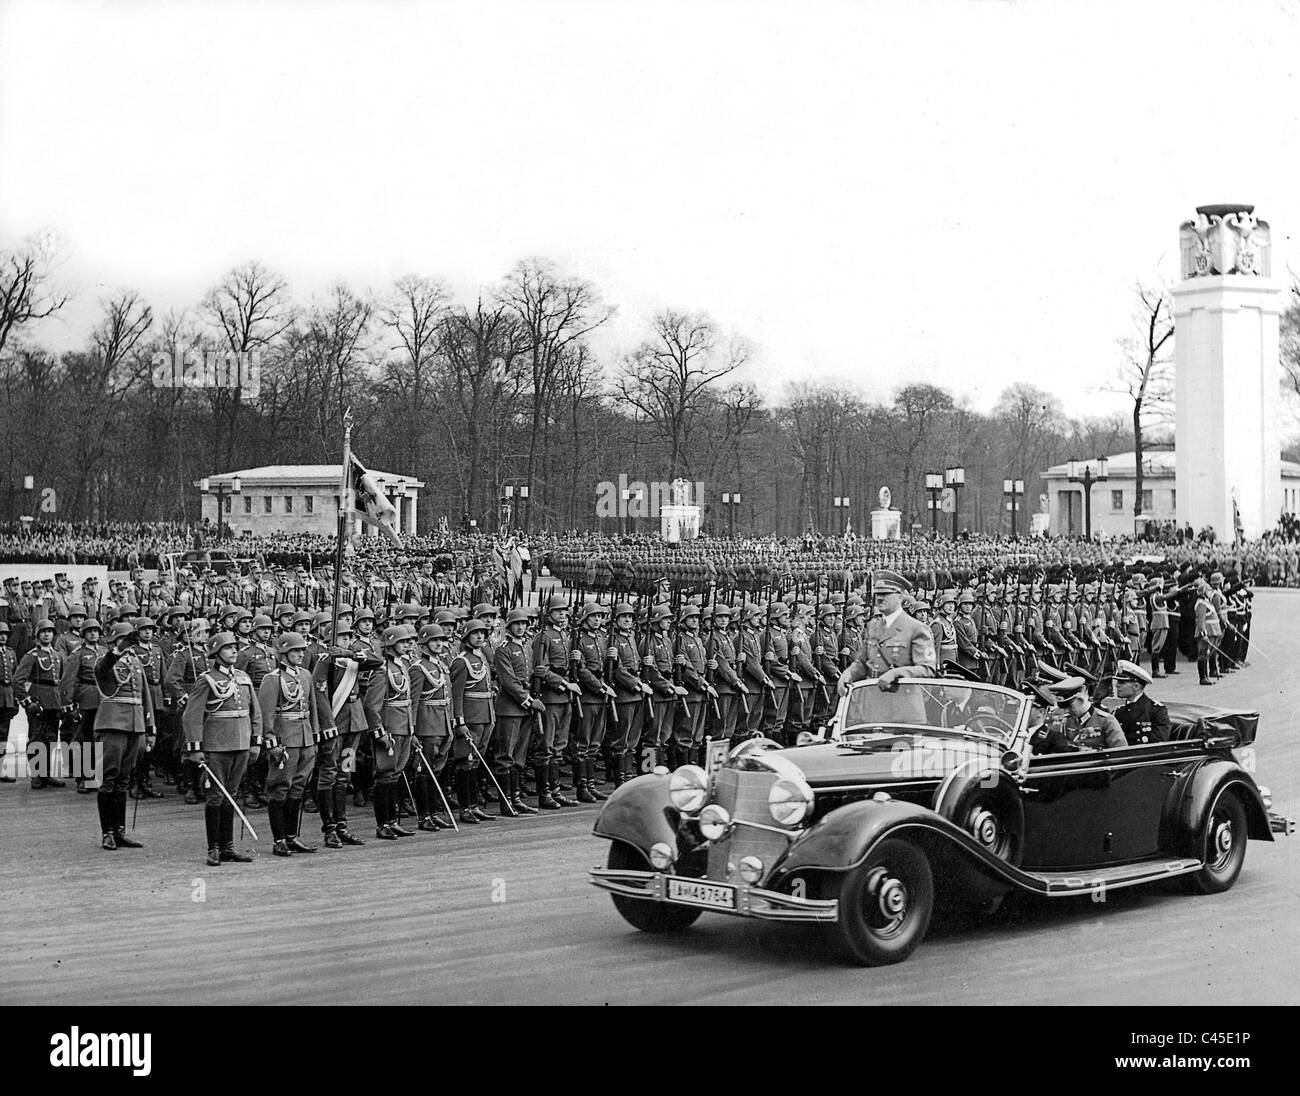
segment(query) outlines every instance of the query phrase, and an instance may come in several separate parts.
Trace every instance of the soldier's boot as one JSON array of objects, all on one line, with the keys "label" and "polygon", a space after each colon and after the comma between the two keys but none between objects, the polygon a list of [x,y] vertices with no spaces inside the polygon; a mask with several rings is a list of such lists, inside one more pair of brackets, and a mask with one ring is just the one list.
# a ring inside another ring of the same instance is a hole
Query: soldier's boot
[{"label": "soldier's boot", "polygon": [[610,755],[610,773],[613,784],[616,789],[626,782],[625,767],[625,755],[621,752]]},{"label": "soldier's boot", "polygon": [[481,766],[478,770],[476,803],[484,806],[497,800],[495,788],[492,784],[486,767]]},{"label": "soldier's boot", "polygon": [[119,848],[142,848],[143,844],[127,835],[126,828],[126,809],[128,796],[126,791],[114,792],[115,827],[114,831],[115,841]]},{"label": "soldier's boot", "polygon": [[231,803],[223,801],[219,804],[220,816],[220,841],[219,858],[221,862],[251,863],[253,857],[234,848],[234,829],[235,809]]},{"label": "soldier's boot", "polygon": [[204,813],[207,844],[207,852],[206,865],[211,866],[219,866],[221,862],[220,854],[221,814],[221,805],[217,803],[205,803],[205,809]]},{"label": "soldier's boot", "polygon": [[551,795],[555,802],[561,806],[570,806],[577,805],[577,800],[569,798],[562,794],[559,778],[560,772],[560,763],[556,761],[549,761],[547,771],[550,785],[552,789]]},{"label": "soldier's boot", "polygon": [[572,762],[572,769],[576,800],[580,803],[592,803],[597,801],[592,793],[588,784],[587,775],[587,761],[580,759]]},{"label": "soldier's boot", "polygon": [[594,775],[595,761],[594,757],[587,757],[585,761],[585,786],[593,801],[602,802],[609,797],[599,789],[599,785]]},{"label": "soldier's boot", "polygon": [[337,825],[334,814],[334,786],[318,790],[318,798],[324,847],[334,849],[342,848],[343,844],[337,833]]},{"label": "soldier's boot", "polygon": [[498,797],[499,805],[499,813],[501,817],[518,817],[521,813],[515,806],[512,795],[513,788],[512,777],[512,769],[499,774],[498,779],[502,792]]},{"label": "soldier's boot", "polygon": [[1209,674],[1209,660],[1205,657],[1201,657],[1197,659],[1197,665],[1199,673],[1199,685],[1212,685],[1213,683]]},{"label": "soldier's boot", "polygon": [[345,784],[336,784],[333,790],[334,795],[335,832],[343,846],[363,846],[365,842],[350,832],[347,817],[348,789]]},{"label": "soldier's boot", "polygon": [[469,770],[464,768],[457,768],[456,773],[457,797],[461,805],[458,815],[458,820],[464,824],[475,825],[479,824],[480,820],[473,810],[472,795],[472,783],[475,775]]},{"label": "soldier's boot", "polygon": [[495,822],[495,817],[486,813],[484,806],[483,787],[489,781],[486,772],[483,766],[479,765],[470,771],[469,791],[473,797],[473,801],[470,807],[470,812],[476,817],[479,822]]},{"label": "soldier's boot", "polygon": [[272,799],[268,804],[268,818],[273,840],[273,855],[288,857],[293,855],[285,839],[286,824],[285,819],[285,801]]},{"label": "soldier's boot", "polygon": [[195,805],[203,801],[200,772],[197,765],[192,762],[183,762],[184,767],[187,771],[184,802],[191,805]]},{"label": "soldier's boot", "polygon": [[317,850],[315,846],[308,845],[299,838],[303,808],[303,800],[298,797],[287,797],[284,804],[285,836],[286,843],[290,850],[296,853],[313,853]]},{"label": "soldier's boot", "polygon": [[538,813],[538,809],[530,805],[524,797],[523,780],[523,771],[513,767],[510,772],[510,789],[512,805],[518,814],[522,815]]},{"label": "soldier's boot", "polygon": [[300,810],[304,810],[308,813],[317,813],[319,809],[315,781],[311,780],[308,784],[305,790],[305,795],[300,801],[302,805]]},{"label": "soldier's boot", "polygon": [[561,805],[554,797],[548,784],[548,768],[546,764],[541,764],[534,767],[534,779],[537,789],[538,809],[549,810],[559,809]]},{"label": "soldier's boot", "polygon": [[115,836],[115,820],[113,800],[112,794],[101,791],[97,796],[97,806],[102,834],[101,847],[107,851],[114,851],[117,847]]},{"label": "soldier's boot", "polygon": [[383,840],[397,840],[398,836],[392,829],[389,819],[389,802],[391,794],[391,788],[388,784],[376,783],[372,790],[373,809],[376,822],[376,837]]},{"label": "soldier's boot", "polygon": [[415,801],[417,821],[417,829],[426,832],[436,832],[439,828],[434,822],[431,816],[429,797],[429,791],[427,774],[421,769],[414,780],[413,791]]}]

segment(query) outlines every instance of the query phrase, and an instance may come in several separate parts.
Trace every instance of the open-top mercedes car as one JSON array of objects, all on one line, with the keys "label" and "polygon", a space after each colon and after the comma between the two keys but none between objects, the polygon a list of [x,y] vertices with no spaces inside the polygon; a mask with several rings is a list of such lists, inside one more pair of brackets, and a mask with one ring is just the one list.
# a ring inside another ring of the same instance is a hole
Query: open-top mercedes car
[{"label": "open-top mercedes car", "polygon": [[1270,795],[1233,756],[1254,740],[1258,716],[1249,712],[1170,703],[1171,740],[1111,749],[1034,755],[1030,744],[1045,715],[1024,695],[1008,688],[946,679],[904,679],[888,692],[871,680],[854,684],[824,731],[806,744],[784,749],[766,738],[753,738],[728,751],[726,742],[710,742],[706,764],[640,776],[615,791],[600,810],[593,831],[610,842],[607,866],[590,871],[591,883],[611,892],[616,910],[638,930],[664,932],[685,929],[705,910],[761,919],[820,923],[839,949],[858,962],[873,965],[902,961],[920,944],[936,905],[991,909],[1013,891],[1054,896],[1085,895],[1177,876],[1191,893],[1214,893],[1231,888],[1242,867],[1247,838],[1271,842],[1273,832],[1293,833],[1294,822],[1271,813]]}]

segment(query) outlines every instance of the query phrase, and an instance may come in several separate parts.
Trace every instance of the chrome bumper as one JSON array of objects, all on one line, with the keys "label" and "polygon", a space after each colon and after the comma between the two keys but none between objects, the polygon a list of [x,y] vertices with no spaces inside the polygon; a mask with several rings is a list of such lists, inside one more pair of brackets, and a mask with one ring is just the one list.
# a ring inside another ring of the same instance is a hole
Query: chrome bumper
[{"label": "chrome bumper", "polygon": [[838,918],[838,899],[819,900],[805,899],[744,884],[714,884],[733,888],[735,892],[735,908],[728,908],[692,901],[682,901],[668,896],[668,880],[673,877],[689,883],[709,883],[713,881],[671,876],[658,872],[594,868],[589,871],[589,881],[596,887],[628,897],[677,904],[718,913],[786,922],[831,923]]},{"label": "chrome bumper", "polygon": [[1294,835],[1296,825],[1295,820],[1270,811],[1268,814],[1270,828],[1273,833],[1285,835]]}]

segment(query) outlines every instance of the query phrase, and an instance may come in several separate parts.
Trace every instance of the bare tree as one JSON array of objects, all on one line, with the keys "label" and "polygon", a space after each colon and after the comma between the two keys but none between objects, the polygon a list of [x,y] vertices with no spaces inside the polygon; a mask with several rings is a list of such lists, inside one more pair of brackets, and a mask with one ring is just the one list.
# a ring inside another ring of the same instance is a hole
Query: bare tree
[{"label": "bare tree", "polygon": [[31,239],[16,250],[0,252],[0,355],[2,355],[11,335],[26,324],[52,316],[66,304],[67,296],[52,287],[53,244],[47,239]]},{"label": "bare tree", "polygon": [[420,470],[424,465],[423,441],[426,431],[426,404],[440,338],[441,324],[449,309],[451,296],[448,286],[440,279],[408,275],[397,280],[392,297],[381,309],[379,319],[384,327],[398,342],[391,348],[398,356],[385,362],[385,378],[395,397],[410,410],[405,422],[407,467]]},{"label": "bare tree", "polygon": [[707,315],[666,310],[652,318],[652,335],[626,359],[617,387],[621,397],[647,417],[670,448],[668,480],[675,479],[682,469],[684,447],[709,387],[745,364],[750,352],[743,340],[732,340],[724,347],[718,346],[722,336]]},{"label": "bare tree", "polygon": [[1120,342],[1125,358],[1120,368],[1118,390],[1126,393],[1132,402],[1131,416],[1135,458],[1135,492],[1133,510],[1135,520],[1142,515],[1145,429],[1153,422],[1161,419],[1168,421],[1172,407],[1172,363],[1166,348],[1174,334],[1171,299],[1165,289],[1138,283],[1136,287],[1137,300],[1134,312],[1134,334]]},{"label": "bare tree", "polygon": [[521,324],[525,341],[522,350],[530,376],[532,391],[532,431],[529,442],[526,476],[532,486],[524,516],[525,529],[530,526],[532,506],[540,485],[545,498],[550,498],[549,483],[537,483],[538,455],[545,457],[548,450],[549,424],[557,377],[565,349],[605,323],[614,312],[601,304],[598,292],[592,284],[577,278],[562,279],[553,264],[545,260],[534,258],[520,262],[508,276],[498,293],[500,301],[514,312]]}]

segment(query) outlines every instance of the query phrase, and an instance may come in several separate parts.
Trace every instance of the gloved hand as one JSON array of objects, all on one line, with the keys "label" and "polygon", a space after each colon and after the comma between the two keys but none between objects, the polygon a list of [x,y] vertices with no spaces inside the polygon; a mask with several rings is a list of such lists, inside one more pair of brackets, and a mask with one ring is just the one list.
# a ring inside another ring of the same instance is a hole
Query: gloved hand
[{"label": "gloved hand", "polygon": [[185,760],[189,761],[197,765],[203,765],[206,761],[206,757],[202,750],[190,752],[183,755]]}]

